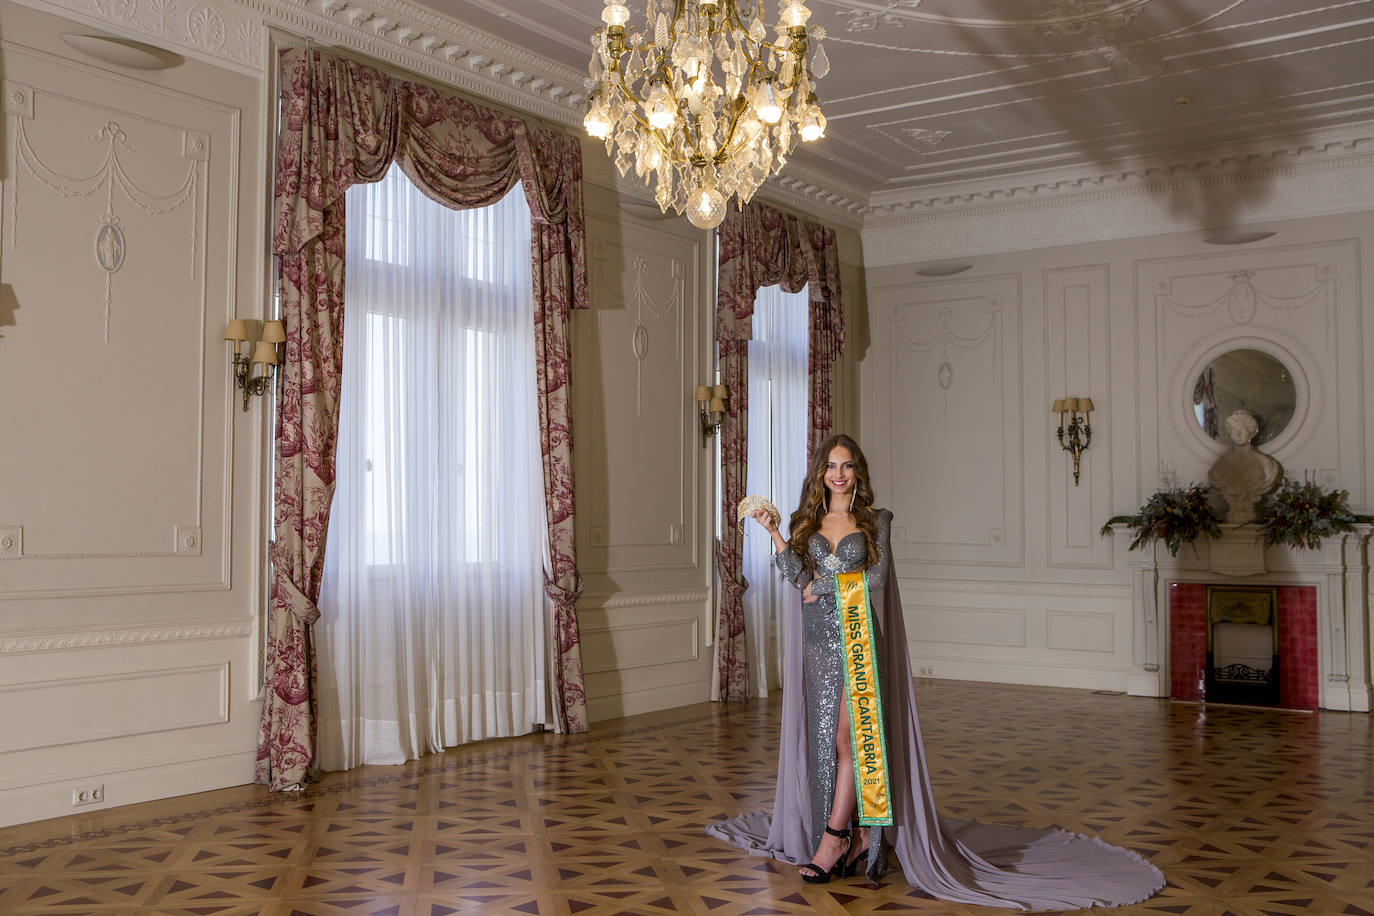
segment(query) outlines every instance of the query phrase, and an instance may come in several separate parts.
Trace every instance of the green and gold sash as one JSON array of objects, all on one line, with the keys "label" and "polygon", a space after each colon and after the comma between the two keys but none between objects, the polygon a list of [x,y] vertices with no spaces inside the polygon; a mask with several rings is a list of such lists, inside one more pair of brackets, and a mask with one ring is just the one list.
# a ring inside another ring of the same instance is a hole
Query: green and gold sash
[{"label": "green and gold sash", "polygon": [[871,605],[866,573],[858,571],[835,576],[837,604],[844,651],[846,686],[859,823],[864,826],[893,825],[887,755]]}]

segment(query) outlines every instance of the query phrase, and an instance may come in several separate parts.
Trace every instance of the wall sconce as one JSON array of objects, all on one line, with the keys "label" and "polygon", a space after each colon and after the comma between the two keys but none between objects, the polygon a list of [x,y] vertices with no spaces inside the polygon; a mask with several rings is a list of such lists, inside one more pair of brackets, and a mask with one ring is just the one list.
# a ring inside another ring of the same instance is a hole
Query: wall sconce
[{"label": "wall sconce", "polygon": [[[273,378],[273,369],[278,363],[277,344],[284,342],[286,338],[282,322],[278,320],[263,321],[261,339],[257,341],[251,360],[243,350],[243,345],[251,340],[245,319],[233,319],[228,322],[223,339],[234,343],[234,351],[231,364],[236,384],[243,392],[242,409],[247,412],[251,396],[262,396],[267,390]],[[259,374],[253,375],[253,366],[261,366]]]},{"label": "wall sconce", "polygon": [[697,386],[696,391],[703,448],[707,447],[711,436],[717,432],[726,409],[728,394],[726,386],[717,385],[713,386]]},{"label": "wall sconce", "polygon": [[[1088,449],[1091,439],[1090,413],[1095,409],[1091,398],[1080,398],[1071,397],[1055,400],[1052,405],[1052,413],[1059,414],[1058,439],[1063,449],[1072,454],[1074,485],[1079,486],[1081,453]],[[1071,416],[1066,428],[1065,413]]]}]

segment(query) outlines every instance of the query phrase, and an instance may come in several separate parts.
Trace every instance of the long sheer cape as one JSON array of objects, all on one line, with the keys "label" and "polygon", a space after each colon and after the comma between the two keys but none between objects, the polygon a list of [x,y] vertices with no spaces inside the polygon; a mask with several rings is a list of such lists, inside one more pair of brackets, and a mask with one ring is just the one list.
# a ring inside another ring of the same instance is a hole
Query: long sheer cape
[{"label": "long sheer cape", "polygon": [[[1162,873],[1139,855],[1097,839],[1055,828],[1031,829],[967,822],[941,816],[936,809],[918,720],[899,591],[894,569],[884,589],[874,595],[874,615],[884,635],[883,699],[886,711],[895,826],[884,828],[886,842],[894,848],[907,882],[933,896],[955,902],[1035,910],[1059,910],[1137,903],[1155,894],[1165,884]],[[799,865],[811,861],[813,848],[808,784],[800,611],[786,627],[783,711],[776,794],[773,813],[754,812],[706,827],[708,833],[744,850]],[[877,874],[881,863],[871,863],[870,876]]]}]

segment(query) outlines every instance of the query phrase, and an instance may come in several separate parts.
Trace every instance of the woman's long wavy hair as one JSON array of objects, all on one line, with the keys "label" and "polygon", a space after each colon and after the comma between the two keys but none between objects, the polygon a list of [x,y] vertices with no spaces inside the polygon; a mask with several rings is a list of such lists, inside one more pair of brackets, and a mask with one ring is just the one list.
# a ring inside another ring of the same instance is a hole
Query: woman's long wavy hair
[{"label": "woman's long wavy hair", "polygon": [[808,548],[811,536],[819,531],[821,522],[827,511],[828,490],[825,480],[829,455],[837,447],[843,447],[851,453],[855,472],[855,494],[851,513],[857,526],[865,535],[868,568],[878,562],[877,539],[877,515],[872,507],[873,496],[866,459],[855,441],[845,434],[836,434],[821,443],[812,454],[803,484],[798,508],[791,516],[789,546],[802,559],[808,571],[814,572],[814,562]]}]

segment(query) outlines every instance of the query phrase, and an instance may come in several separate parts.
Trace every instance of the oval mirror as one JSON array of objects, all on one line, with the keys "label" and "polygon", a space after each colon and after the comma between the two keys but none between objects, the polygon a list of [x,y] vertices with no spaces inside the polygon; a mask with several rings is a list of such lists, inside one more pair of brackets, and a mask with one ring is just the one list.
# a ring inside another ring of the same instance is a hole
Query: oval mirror
[{"label": "oval mirror", "polygon": [[1254,349],[1236,349],[1222,354],[1212,360],[1195,381],[1192,394],[1192,410],[1203,432],[1216,441],[1230,444],[1225,424],[1232,411],[1243,408],[1250,410],[1258,421],[1259,431],[1251,442],[1259,446],[1277,437],[1291,421],[1297,403],[1297,390],[1290,371],[1279,359],[1267,352]]}]

